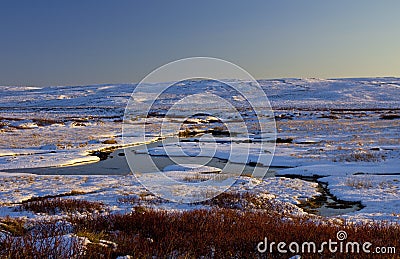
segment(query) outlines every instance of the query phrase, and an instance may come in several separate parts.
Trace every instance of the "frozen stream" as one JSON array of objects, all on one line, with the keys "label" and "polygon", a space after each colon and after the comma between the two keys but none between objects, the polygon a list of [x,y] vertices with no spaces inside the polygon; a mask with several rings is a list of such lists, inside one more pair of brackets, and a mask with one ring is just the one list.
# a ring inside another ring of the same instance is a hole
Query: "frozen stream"
[{"label": "frozen stream", "polygon": [[[128,175],[131,171],[126,160],[125,153],[130,152],[132,160],[138,163],[137,167],[143,168],[143,171],[152,166],[146,163],[149,154],[137,151],[144,149],[144,145],[139,145],[120,149],[116,149],[112,151],[96,151],[91,154],[100,157],[100,161],[95,163],[84,164],[72,166],[35,168],[19,169],[9,170],[9,172],[25,173],[29,173],[41,175]],[[337,198],[329,192],[329,188],[327,184],[319,182],[318,179],[310,177],[304,180],[304,177],[292,175],[287,177],[320,183],[318,191],[322,194],[299,205],[301,207],[310,213],[317,214],[323,216],[332,216],[344,214],[357,211],[363,208],[360,202],[343,201]],[[151,159],[161,172],[166,168],[176,163],[167,156],[161,155],[157,156],[153,155]],[[227,162],[226,159],[215,158],[208,158],[209,162],[204,165],[215,168],[223,169]],[[181,161],[183,160],[185,164],[198,164],[200,157],[180,157]],[[265,177],[275,177],[276,173],[283,167],[264,167],[268,171]],[[244,165],[243,175],[251,175],[255,167],[251,165]],[[154,142],[147,145],[147,149],[155,148],[161,146],[160,142]],[[243,169],[243,164],[236,164],[239,170]]]}]

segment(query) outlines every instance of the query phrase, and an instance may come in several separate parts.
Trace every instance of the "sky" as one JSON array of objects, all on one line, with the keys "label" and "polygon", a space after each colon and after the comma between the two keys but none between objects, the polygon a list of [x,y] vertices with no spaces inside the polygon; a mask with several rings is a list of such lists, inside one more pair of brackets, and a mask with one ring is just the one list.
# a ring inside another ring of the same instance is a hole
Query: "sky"
[{"label": "sky", "polygon": [[346,0],[324,1],[318,0],[240,1],[236,0],[222,1],[205,0],[199,1],[185,0],[179,1],[151,0],[135,1],[119,0],[115,1],[93,0],[0,0],[0,85],[75,85],[105,83],[121,83],[138,82],[155,69],[169,62],[187,57],[204,56],[219,58],[232,62],[246,70],[256,78],[310,77],[325,78],[351,77],[400,76],[400,0]]}]

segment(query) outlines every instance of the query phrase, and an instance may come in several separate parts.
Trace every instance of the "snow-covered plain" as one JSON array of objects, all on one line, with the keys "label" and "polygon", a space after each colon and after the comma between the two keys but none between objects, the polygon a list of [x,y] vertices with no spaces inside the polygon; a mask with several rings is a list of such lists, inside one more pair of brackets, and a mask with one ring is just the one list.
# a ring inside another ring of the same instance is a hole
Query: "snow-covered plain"
[{"label": "snow-covered plain", "polygon": [[[271,166],[283,168],[276,173],[282,176],[289,175],[318,176],[320,182],[327,182],[331,193],[342,200],[361,201],[365,209],[340,216],[353,220],[400,220],[400,208],[399,196],[400,186],[400,121],[398,117],[400,110],[400,78],[357,78],[353,79],[293,79],[259,80],[260,85],[267,95],[274,110],[277,128],[277,143]],[[93,176],[41,176],[25,174],[10,174],[10,169],[57,166],[96,162],[100,158],[88,155],[91,151],[143,142],[142,138],[132,130],[122,138],[122,126],[125,107],[134,88],[134,84],[106,84],[85,86],[20,87],[0,86],[0,164],[1,178],[0,183],[1,215],[36,216],[27,212],[15,212],[12,204],[34,197],[66,193],[76,190],[83,190],[88,193],[73,198],[103,201],[116,211],[128,211],[131,206],[119,203],[118,198],[147,191],[131,175],[111,176],[97,176],[103,172],[93,172]],[[250,141],[242,141],[241,136],[235,136],[230,146],[222,136],[215,152],[215,142],[196,136],[192,138],[193,142],[171,143],[164,149],[155,147],[145,151],[152,155],[164,155],[167,149],[169,156],[179,155],[180,149],[197,156],[201,145],[201,151],[208,155],[212,150],[215,157],[243,163],[268,161],[272,155],[269,151],[259,155],[259,136],[253,134]],[[247,185],[255,180],[259,184],[250,191],[261,194],[270,195],[280,202],[295,204],[319,195],[316,183],[282,177],[259,180],[242,177],[231,189],[237,191],[248,191]],[[164,113],[170,103],[188,94],[218,90],[220,95],[240,106],[243,98],[228,89],[219,89],[213,84],[196,80],[172,88],[156,105],[153,112],[157,115]],[[146,129],[146,140],[155,140],[162,136],[158,132],[161,121],[158,116],[154,116]],[[249,147],[253,152],[245,162],[240,155],[228,156],[231,145],[241,148]],[[189,209],[194,207],[170,203],[163,203],[152,206],[173,209]],[[144,102],[151,97],[147,92],[136,93],[135,98]],[[179,179],[183,179],[182,170],[168,170],[168,174],[175,174]],[[201,120],[192,119],[191,125],[201,124]],[[303,213],[301,209],[296,209],[297,213]],[[251,120],[251,114],[246,119]]]}]

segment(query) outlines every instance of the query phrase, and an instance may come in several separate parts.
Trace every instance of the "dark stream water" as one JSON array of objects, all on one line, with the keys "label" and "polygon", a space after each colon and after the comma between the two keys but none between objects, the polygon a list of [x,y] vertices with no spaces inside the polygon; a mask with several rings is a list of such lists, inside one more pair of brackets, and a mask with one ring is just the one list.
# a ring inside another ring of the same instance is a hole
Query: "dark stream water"
[{"label": "dark stream water", "polygon": [[[132,173],[126,159],[125,154],[129,152],[132,159],[136,163],[136,168],[142,168],[144,173],[151,166],[147,164],[148,159],[144,159],[149,154],[138,153],[135,151],[145,149],[144,145],[136,146],[119,149],[93,152],[92,155],[100,157],[100,161],[94,163],[73,165],[73,166],[19,169],[7,170],[10,172],[31,173],[41,175],[126,175]],[[327,184],[318,181],[318,178],[305,178],[300,176],[292,175],[285,177],[296,178],[319,183],[319,189],[321,195],[307,201],[300,205],[305,211],[323,216],[330,216],[339,215],[359,210],[363,208],[362,204],[359,202],[343,201],[338,199],[330,193]],[[151,156],[153,162],[161,171],[167,166],[176,164],[168,156]],[[223,169],[228,161],[217,158],[207,158],[208,162],[205,165]],[[266,173],[265,177],[275,177],[283,167],[265,167]],[[254,169],[254,165],[245,165],[243,170],[243,168],[243,164],[237,164],[238,170],[242,170],[244,175],[252,175]],[[199,164],[199,157],[184,157],[184,164]],[[147,148],[157,147],[161,143],[156,142],[147,144]]]}]

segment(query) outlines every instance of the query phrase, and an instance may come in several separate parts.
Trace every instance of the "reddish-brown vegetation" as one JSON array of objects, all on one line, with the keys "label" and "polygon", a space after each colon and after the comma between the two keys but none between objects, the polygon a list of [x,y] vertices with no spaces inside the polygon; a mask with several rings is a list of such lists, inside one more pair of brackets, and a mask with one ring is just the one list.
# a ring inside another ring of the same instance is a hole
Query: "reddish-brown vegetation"
[{"label": "reddish-brown vegetation", "polygon": [[36,213],[45,213],[49,214],[64,213],[73,213],[77,212],[81,213],[88,212],[90,213],[104,210],[103,204],[98,202],[92,202],[84,200],[72,199],[65,199],[57,197],[56,198],[38,199],[22,203],[19,209],[24,210],[32,211]]},{"label": "reddish-brown vegetation", "polygon": [[[315,242],[318,248],[321,242],[338,241],[336,235],[339,230],[347,231],[348,237],[345,241],[370,242],[374,245],[370,249],[379,246],[399,246],[400,226],[395,224],[378,223],[353,225],[342,221],[331,221],[321,218],[311,218],[307,216],[289,216],[275,210],[275,206],[259,205],[264,209],[241,209],[242,205],[253,203],[257,205],[254,197],[240,196],[229,194],[210,201],[210,205],[215,205],[213,209],[192,210],[183,212],[156,210],[138,206],[132,213],[124,214],[93,213],[86,216],[70,216],[67,221],[49,222],[33,221],[28,224],[20,220],[7,219],[1,220],[0,231],[7,234],[0,241],[0,258],[61,258],[65,256],[77,258],[114,258],[125,255],[131,255],[135,258],[289,258],[293,253],[281,254],[275,249],[273,254],[257,252],[257,244],[266,237],[270,242],[283,242],[290,243]],[[302,258],[376,258],[376,254],[354,253],[331,253],[326,249],[321,253],[304,253]],[[50,199],[48,204],[42,207],[54,206],[58,208],[63,207],[62,203],[68,204],[72,201],[65,199]],[[246,200],[237,204],[237,208],[226,208],[227,200]],[[397,254],[387,254],[377,258],[398,258]],[[86,245],[81,244],[84,237],[90,240]],[[70,235],[70,242],[65,242],[65,234]],[[78,209],[79,205],[70,210]]]}]

